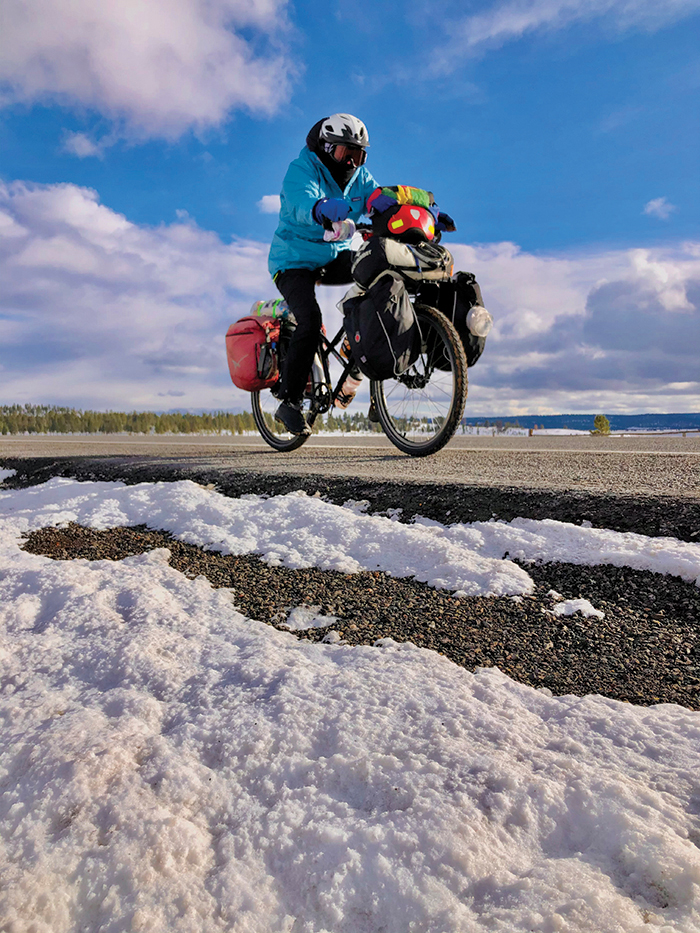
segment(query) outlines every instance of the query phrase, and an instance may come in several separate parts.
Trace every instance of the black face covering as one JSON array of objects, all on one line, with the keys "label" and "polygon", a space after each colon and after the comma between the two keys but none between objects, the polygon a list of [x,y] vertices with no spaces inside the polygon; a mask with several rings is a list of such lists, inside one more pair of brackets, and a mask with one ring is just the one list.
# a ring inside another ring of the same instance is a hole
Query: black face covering
[{"label": "black face covering", "polygon": [[324,117],[315,124],[309,132],[306,139],[306,144],[309,149],[316,154],[320,160],[329,171],[336,182],[343,191],[355,172],[357,167],[352,164],[341,164],[335,161],[331,154],[324,151],[324,143],[319,138],[320,129],[327,117]]}]

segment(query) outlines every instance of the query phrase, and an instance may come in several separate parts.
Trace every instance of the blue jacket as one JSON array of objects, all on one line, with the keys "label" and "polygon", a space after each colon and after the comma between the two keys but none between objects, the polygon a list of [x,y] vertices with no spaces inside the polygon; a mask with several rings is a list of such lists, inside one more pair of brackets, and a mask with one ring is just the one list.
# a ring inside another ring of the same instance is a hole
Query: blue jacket
[{"label": "blue jacket", "polygon": [[358,168],[343,191],[317,156],[305,147],[289,167],[282,186],[279,223],[271,244],[268,263],[270,274],[274,277],[277,272],[289,269],[315,269],[323,267],[336,257],[340,251],[350,247],[350,241],[328,242],[323,240],[324,228],[312,218],[312,208],[322,198],[345,198],[350,208],[349,218],[357,222],[366,209],[367,198],[379,186],[364,165]]}]

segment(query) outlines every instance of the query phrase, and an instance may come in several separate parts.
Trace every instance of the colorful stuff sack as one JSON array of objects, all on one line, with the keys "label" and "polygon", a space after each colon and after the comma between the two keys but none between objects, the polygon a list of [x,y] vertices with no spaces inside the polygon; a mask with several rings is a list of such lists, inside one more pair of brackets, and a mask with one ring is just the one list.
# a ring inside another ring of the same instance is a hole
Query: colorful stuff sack
[{"label": "colorful stuff sack", "polygon": [[407,281],[439,281],[448,280],[452,274],[454,262],[451,253],[444,247],[438,244],[424,242],[413,244],[401,242],[391,237],[370,236],[356,251],[352,264],[352,274],[355,281],[365,288],[383,271],[388,269],[399,273]]},{"label": "colorful stuff sack", "polygon": [[[467,326],[467,316],[472,307],[476,305],[484,306],[479,284],[472,273],[457,272],[450,281],[440,283],[438,300],[437,305],[439,310],[452,321],[463,343],[468,366],[472,366],[477,362],[484,350],[486,338],[477,336],[471,332]],[[449,364],[443,353],[442,360],[435,364],[441,369],[450,369]]]},{"label": "colorful stuff sack", "polygon": [[368,209],[381,213],[391,207],[405,205],[430,208],[436,204],[432,192],[409,186],[383,186],[374,190],[368,199],[367,204]]},{"label": "colorful stuff sack", "polygon": [[370,379],[381,380],[397,377],[407,369],[416,359],[420,350],[420,332],[412,305],[403,281],[397,273],[385,271],[366,290],[354,285],[339,305],[344,317],[344,327],[351,346],[354,359],[362,373]]},{"label": "colorful stuff sack", "polygon": [[431,241],[435,234],[436,215],[431,209],[435,204],[432,192],[408,186],[386,186],[376,189],[368,199],[367,206],[371,218],[374,235],[382,237],[391,236],[410,243],[419,243]]}]

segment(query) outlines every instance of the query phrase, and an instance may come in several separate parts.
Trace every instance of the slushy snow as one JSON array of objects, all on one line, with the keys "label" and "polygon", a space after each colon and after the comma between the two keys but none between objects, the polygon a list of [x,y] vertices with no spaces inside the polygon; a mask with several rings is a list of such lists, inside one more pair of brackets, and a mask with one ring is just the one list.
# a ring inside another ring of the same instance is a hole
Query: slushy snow
[{"label": "slushy snow", "polygon": [[651,563],[695,581],[699,573],[699,546],[545,522],[441,526],[427,522],[405,525],[301,496],[231,500],[190,483],[130,486],[55,480],[36,489],[0,492],[0,785],[0,929],[13,933],[73,933],[77,931],[172,933],[377,933],[637,933],[700,930],[700,714],[672,705],[643,708],[599,697],[558,697],[516,683],[494,668],[471,674],[431,651],[385,639],[378,648],[308,643],[239,614],[231,591],[213,589],[203,577],[191,580],[169,566],[165,548],[117,562],[55,561],[19,550],[22,532],[75,520],[94,527],[144,523],[227,553],[258,553],[271,563],[383,569],[467,592],[528,592],[529,576],[502,556],[526,550],[534,559],[539,541],[553,560]]}]

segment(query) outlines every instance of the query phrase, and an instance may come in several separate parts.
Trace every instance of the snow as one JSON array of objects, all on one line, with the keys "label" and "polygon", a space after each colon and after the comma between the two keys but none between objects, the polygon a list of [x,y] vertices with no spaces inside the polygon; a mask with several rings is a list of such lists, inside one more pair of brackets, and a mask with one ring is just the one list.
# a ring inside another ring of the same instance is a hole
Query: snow
[{"label": "snow", "polygon": [[565,600],[556,604],[553,609],[554,616],[571,616],[577,613],[581,613],[585,617],[596,617],[601,619],[605,616],[604,612],[594,607],[589,600],[583,598]]},{"label": "snow", "polygon": [[56,478],[43,485],[19,491],[0,492],[0,523],[19,532],[73,521],[96,529],[144,523],[169,532],[182,541],[229,554],[259,553],[268,564],[300,569],[312,566],[349,573],[365,570],[381,570],[395,577],[413,577],[432,586],[452,590],[461,595],[518,595],[532,591],[533,583],[527,572],[503,556],[522,560],[565,561],[584,564],[605,563],[676,575],[691,581],[700,582],[700,544],[581,526],[550,520],[516,519],[509,523],[493,521],[446,525],[417,516],[412,524],[400,523],[396,518],[365,514],[365,502],[348,502],[344,508],[301,492],[267,498],[249,495],[234,500],[189,481],[132,485]]},{"label": "snow", "polygon": [[331,626],[337,623],[338,619],[334,616],[322,616],[320,607],[314,606],[299,606],[293,608],[287,617],[283,625],[291,631],[296,631],[307,630],[313,628],[322,628]]},{"label": "snow", "polygon": [[[503,558],[503,542],[534,554],[538,541],[553,553],[584,559],[647,561],[693,577],[698,548],[668,539],[648,539],[545,523],[438,526],[425,520],[409,525],[300,496],[231,500],[190,483],[131,485],[54,480],[38,488],[0,493],[0,784],[0,928],[11,933],[73,933],[77,931],[172,933],[330,933],[632,933],[700,930],[700,823],[697,816],[700,714],[674,705],[639,707],[600,697],[554,696],[516,683],[494,668],[470,673],[431,651],[383,638],[376,647],[344,647],[336,637],[314,645],[245,617],[235,609],[235,595],[172,569],[166,548],[120,561],[54,561],[19,550],[21,532],[75,520],[96,527],[144,522],[229,553],[261,552],[268,561],[301,567],[328,560],[350,573],[364,564],[492,592],[496,580],[527,591],[528,577]],[[368,550],[373,533],[381,548]]]}]

